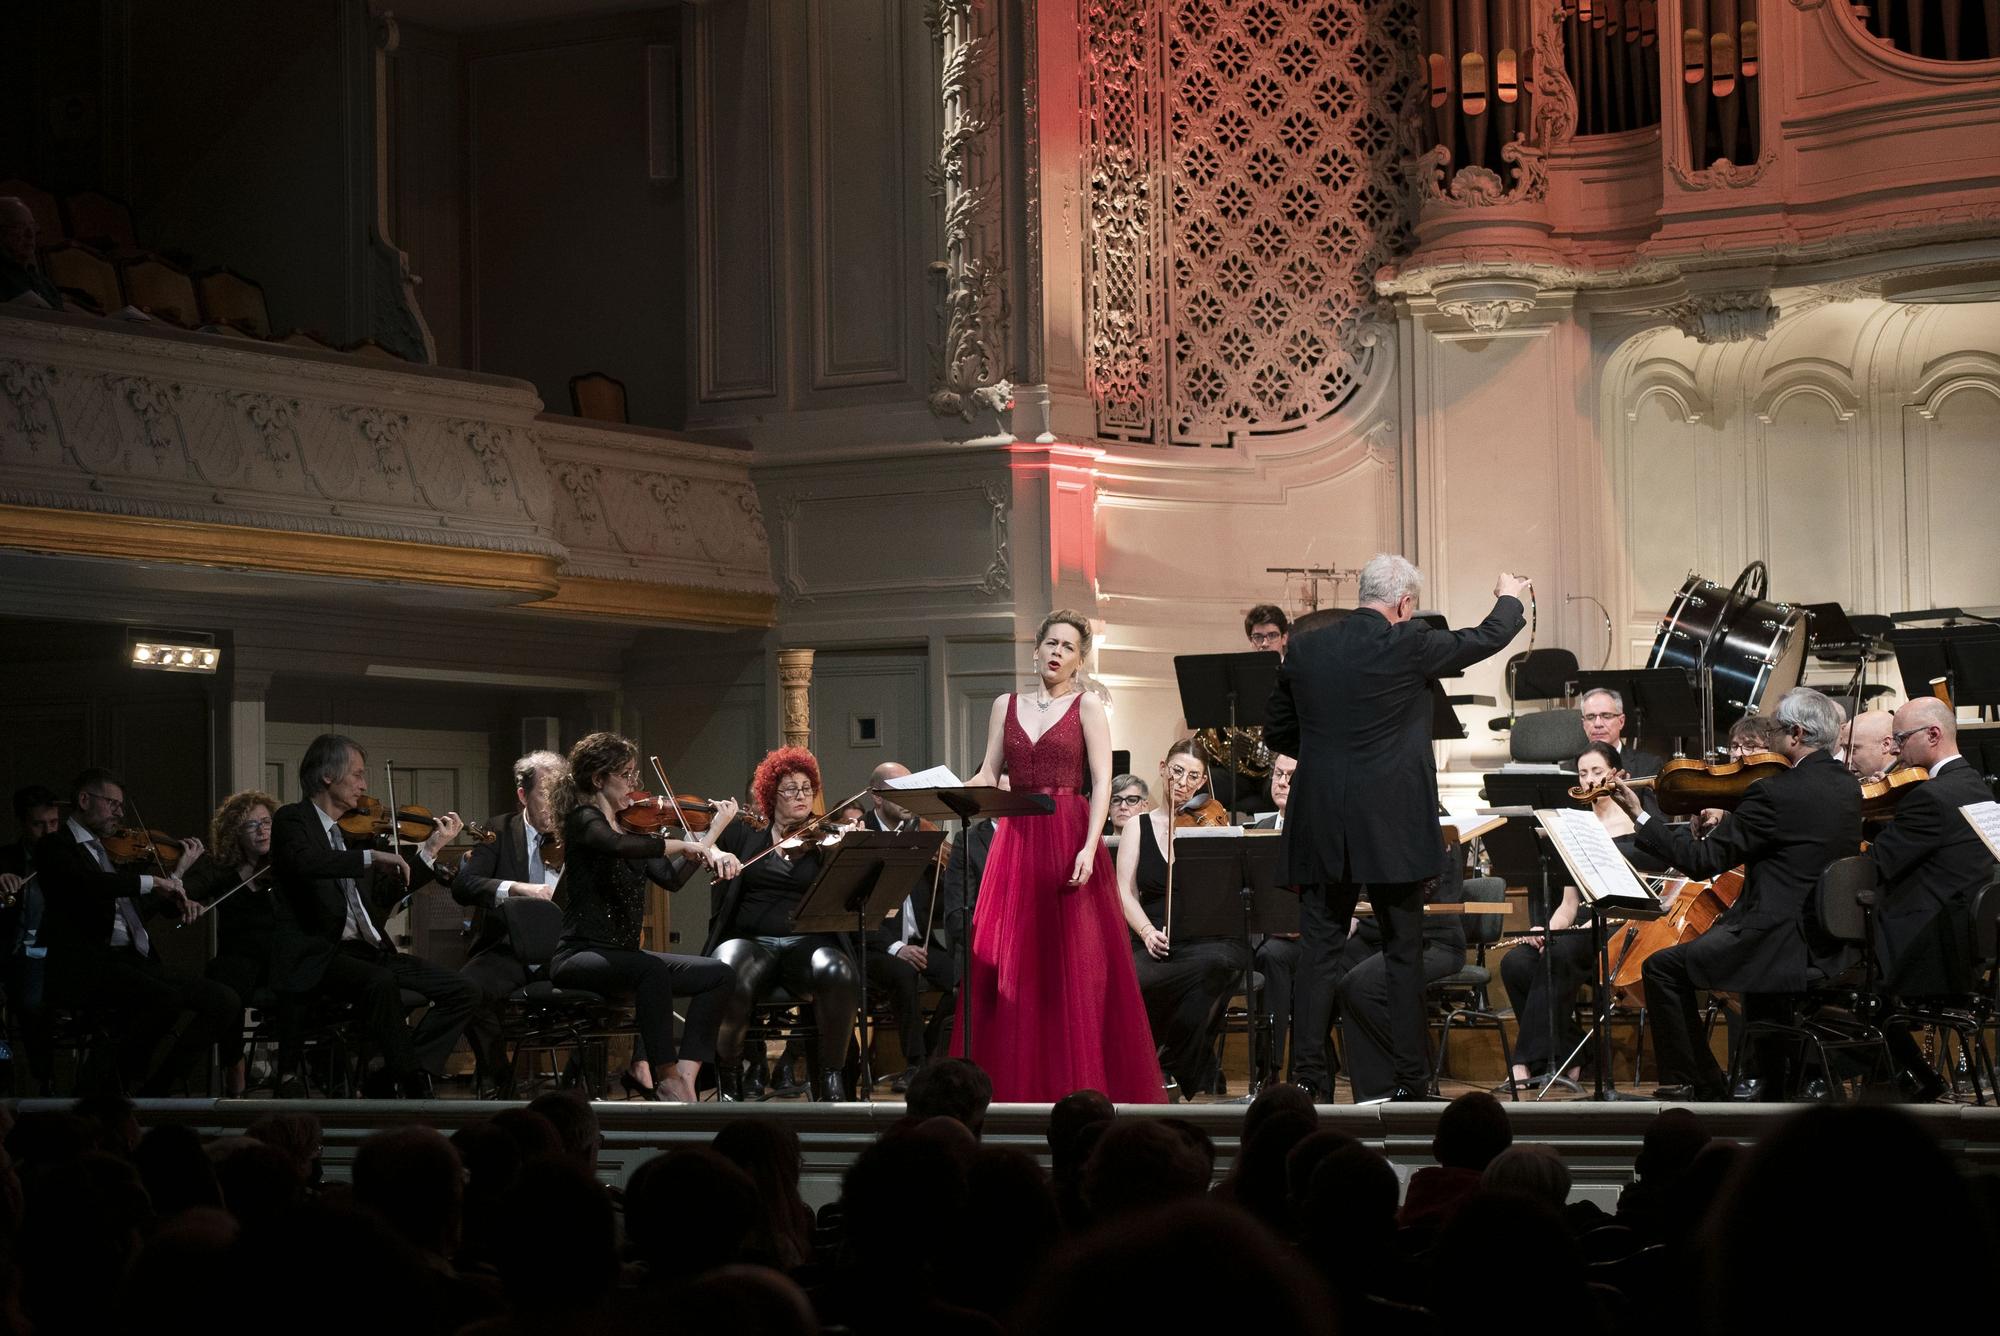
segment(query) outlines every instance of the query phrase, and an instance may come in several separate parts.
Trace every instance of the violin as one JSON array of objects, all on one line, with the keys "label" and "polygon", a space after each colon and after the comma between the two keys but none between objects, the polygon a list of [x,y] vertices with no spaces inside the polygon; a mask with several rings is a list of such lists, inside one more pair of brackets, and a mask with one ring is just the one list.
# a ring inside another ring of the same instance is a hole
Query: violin
[{"label": "violin", "polygon": [[[668,812],[679,818],[671,823],[689,834],[702,834],[710,830],[718,813],[718,804],[697,795],[678,793],[668,778],[657,756],[649,756],[648,760],[659,783],[660,797],[654,800]],[[640,792],[629,796],[634,798],[647,796]]]},{"label": "violin", "polygon": [[1228,809],[1212,796],[1205,804],[1192,810],[1182,808],[1175,812],[1172,824],[1174,828],[1224,827],[1230,824]]},{"label": "violin", "polygon": [[185,850],[185,843],[161,831],[135,828],[122,828],[103,838],[101,843],[114,864],[152,863],[163,868],[177,864]]},{"label": "violin", "polygon": [[[364,840],[388,837],[391,832],[391,819],[385,804],[371,795],[364,795],[354,808],[340,818],[337,824],[344,837]],[[417,844],[425,840],[437,829],[438,818],[421,806],[405,805],[396,808],[394,825],[397,838]],[[494,831],[474,822],[465,822],[460,837],[471,844],[491,843],[497,838]]]},{"label": "violin", "polygon": [[[1739,804],[1753,783],[1791,769],[1790,761],[1779,753],[1762,751],[1744,754],[1743,758],[1711,762],[1679,757],[1666,762],[1657,776],[1623,781],[1633,789],[1653,787],[1665,814],[1687,817],[1707,808],[1730,809]],[[1590,787],[1576,786],[1568,790],[1571,797],[1580,802],[1592,802],[1615,793],[1618,780]]]},{"label": "violin", "polygon": [[668,829],[680,829],[690,834],[705,833],[711,828],[718,810],[716,803],[694,795],[672,793],[656,796],[644,790],[635,790],[627,795],[626,805],[619,809],[618,821],[629,833],[656,834]]},{"label": "violin", "polygon": [[544,867],[558,871],[562,870],[566,856],[565,847],[560,834],[560,829],[540,832],[542,839],[540,853]]},{"label": "violin", "polygon": [[1915,766],[1901,766],[1891,770],[1879,779],[1864,782],[1861,786],[1863,804],[1862,813],[1864,820],[1884,820],[1892,817],[1903,795],[1916,785],[1930,779],[1927,768]]}]

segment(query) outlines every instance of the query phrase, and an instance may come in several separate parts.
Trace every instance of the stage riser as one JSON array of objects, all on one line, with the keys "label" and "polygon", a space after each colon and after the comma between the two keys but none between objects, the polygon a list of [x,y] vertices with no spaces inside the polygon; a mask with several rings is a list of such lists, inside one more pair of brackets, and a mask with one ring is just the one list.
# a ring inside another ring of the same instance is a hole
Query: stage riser
[{"label": "stage riser", "polygon": [[[838,1197],[840,1178],[864,1149],[905,1113],[901,1103],[716,1105],[668,1106],[630,1101],[595,1103],[603,1134],[599,1173],[606,1183],[622,1184],[638,1163],[677,1146],[705,1145],[733,1118],[764,1116],[796,1130],[803,1150],[802,1195],[815,1207]],[[208,1136],[236,1135],[268,1112],[311,1112],[322,1121],[325,1177],[344,1182],[358,1145],[377,1130],[418,1122],[447,1134],[513,1105],[475,1101],[173,1101],[139,1101],[141,1125],[181,1124]],[[1594,1200],[1608,1209],[1627,1182],[1646,1130],[1663,1105],[1648,1101],[1601,1104],[1574,1102],[1509,1105],[1516,1141],[1551,1145],[1564,1157],[1574,1179],[1573,1198]],[[1402,1178],[1431,1162],[1430,1143],[1444,1103],[1322,1106],[1320,1126],[1346,1133],[1385,1152]],[[2000,1109],[1936,1105],[1909,1110],[1965,1165],[2000,1169]],[[1226,1173],[1238,1150],[1244,1105],[1198,1104],[1125,1108],[1122,1116],[1180,1117],[1202,1128],[1216,1144],[1218,1177]],[[1047,1105],[994,1105],[984,1126],[986,1144],[1018,1147],[1047,1164]],[[1752,1145],[1798,1106],[1728,1104],[1697,1106],[1712,1135]],[[68,1107],[62,1101],[22,1101],[21,1111]]]}]

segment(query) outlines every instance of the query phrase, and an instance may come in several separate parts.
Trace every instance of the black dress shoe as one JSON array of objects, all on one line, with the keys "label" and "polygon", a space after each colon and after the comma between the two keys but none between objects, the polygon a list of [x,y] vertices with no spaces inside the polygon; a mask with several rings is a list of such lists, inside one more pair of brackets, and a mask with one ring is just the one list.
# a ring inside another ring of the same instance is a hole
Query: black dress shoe
[{"label": "black dress shoe", "polygon": [[1654,1095],[1655,1099],[1665,1102],[1723,1102],[1729,1099],[1724,1087],[1689,1084],[1659,1086]]},{"label": "black dress shoe", "polygon": [[840,1072],[826,1072],[821,1078],[814,1093],[817,1100],[821,1102],[846,1102],[848,1099]]},{"label": "black dress shoe", "polygon": [[792,1059],[786,1058],[781,1060],[774,1072],[770,1087],[772,1095],[776,1097],[785,1097],[806,1093],[806,1085],[796,1076],[796,1064]]},{"label": "black dress shoe", "polygon": [[1309,1081],[1301,1080],[1294,1080],[1289,1083],[1294,1085],[1306,1092],[1314,1104],[1325,1104],[1331,1102],[1326,1093]]},{"label": "black dress shoe", "polygon": [[891,1092],[895,1094],[906,1094],[912,1081],[918,1072],[918,1066],[913,1064],[891,1081],[890,1086]]},{"label": "black dress shoe", "polygon": [[716,1073],[717,1101],[722,1102],[740,1102],[743,1097],[743,1080],[741,1068],[737,1062],[724,1061],[717,1064]]},{"label": "black dress shoe", "polygon": [[302,1100],[310,1097],[310,1092],[305,1080],[295,1073],[282,1075],[277,1082],[275,1097],[281,1100]]},{"label": "black dress shoe", "polygon": [[1387,1097],[1387,1102],[1442,1102],[1441,1096],[1434,1095],[1425,1090],[1415,1090],[1408,1087],[1399,1085]]}]

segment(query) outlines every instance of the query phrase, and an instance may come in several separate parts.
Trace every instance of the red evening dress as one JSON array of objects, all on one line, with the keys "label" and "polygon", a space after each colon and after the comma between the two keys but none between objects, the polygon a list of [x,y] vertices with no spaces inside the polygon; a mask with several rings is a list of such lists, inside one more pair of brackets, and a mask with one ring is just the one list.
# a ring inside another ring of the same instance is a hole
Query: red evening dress
[{"label": "red evening dress", "polygon": [[[996,1101],[1050,1103],[1078,1089],[1096,1089],[1119,1103],[1162,1102],[1162,1077],[1133,962],[1130,936],[1119,905],[1113,851],[1100,847],[1085,885],[1069,885],[1076,853],[1097,834],[1089,828],[1090,801],[1082,792],[1088,762],[1077,700],[1039,740],[1031,740],[1019,722],[1016,697],[1009,696],[1003,735],[1005,763],[1012,791],[1048,793],[1056,803],[1052,815],[999,819],[976,902],[967,998],[972,1006],[972,1058],[991,1076]],[[962,1057],[965,1026],[961,1015],[953,1050]]]}]

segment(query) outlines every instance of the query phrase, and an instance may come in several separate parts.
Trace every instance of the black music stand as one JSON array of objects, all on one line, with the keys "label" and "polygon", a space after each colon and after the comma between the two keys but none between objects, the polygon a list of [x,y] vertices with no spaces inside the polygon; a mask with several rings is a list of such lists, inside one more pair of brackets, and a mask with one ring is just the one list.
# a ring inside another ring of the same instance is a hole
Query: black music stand
[{"label": "black music stand", "polygon": [[[1277,1079],[1283,1042],[1262,990],[1253,992],[1255,971],[1253,933],[1297,935],[1300,931],[1300,897],[1279,881],[1280,832],[1264,829],[1247,831],[1242,839],[1241,929],[1249,956],[1244,983],[1246,1004],[1257,1008],[1252,1020],[1252,1075],[1245,1102],[1251,1101]],[[1263,1016],[1265,1043],[1258,1050],[1256,1016]]]},{"label": "black music stand", "polygon": [[[1955,706],[1989,707],[2000,704],[2000,626],[1976,619],[1961,624],[1955,617],[1944,627],[1899,627],[1889,632],[1890,641],[1896,652],[1907,698],[1932,695],[1931,682],[1943,677]],[[1911,614],[1896,614],[1900,619]]]},{"label": "black music stand", "polygon": [[1672,736],[1675,740],[1675,755],[1685,755],[1684,742],[1689,735],[1700,739],[1704,733],[1703,709],[1700,689],[1691,670],[1674,667],[1583,672],[1571,684],[1576,697],[1600,688],[1618,692],[1631,718],[1631,736],[1638,742],[1649,736]]},{"label": "black music stand", "polygon": [[[1184,719],[1191,730],[1228,729],[1233,753],[1233,729],[1263,725],[1267,720],[1267,704],[1276,685],[1283,657],[1275,651],[1248,651],[1234,653],[1174,656],[1174,664]],[[1232,764],[1229,801],[1225,805],[1234,811],[1238,785]]]},{"label": "black music stand", "polygon": [[856,967],[861,976],[859,1013],[860,1077],[858,1092],[863,1099],[872,1088],[872,1056],[870,1052],[868,981],[866,956],[869,934],[906,898],[934,861],[945,837],[941,831],[900,831],[850,830],[822,852],[819,871],[794,912],[793,927],[801,933],[843,933],[852,928],[856,931]]},{"label": "black music stand", "polygon": [[971,1056],[973,1011],[970,960],[978,888],[970,877],[970,829],[975,822],[987,818],[1044,816],[1054,813],[1054,799],[1047,794],[1013,791],[990,785],[964,786],[909,789],[879,786],[873,790],[918,817],[939,821],[957,820],[961,826],[956,846],[961,868],[960,881],[964,889],[965,905],[961,953],[960,987],[961,1041],[966,1056]]},{"label": "black music stand", "polygon": [[[1558,859],[1532,813],[1535,808],[1569,806],[1574,800],[1568,795],[1577,778],[1570,772],[1488,772],[1482,785],[1490,808],[1506,809],[1507,822],[1481,837],[1493,871],[1509,885],[1540,888],[1530,912],[1531,928],[1538,919],[1546,939],[1551,932],[1549,926],[1559,902],[1551,887],[1551,866]],[[1548,1045],[1550,1065],[1542,1093],[1558,1085],[1575,1092],[1580,1088],[1562,1074],[1570,1066],[1567,1060],[1558,1065],[1555,1057],[1557,1030],[1552,958],[1547,940],[1540,954],[1542,982],[1548,1002]],[[1514,1081],[1510,1070],[1507,1075],[1510,1087]],[[1518,1087],[1509,1092],[1518,1099]]]}]

